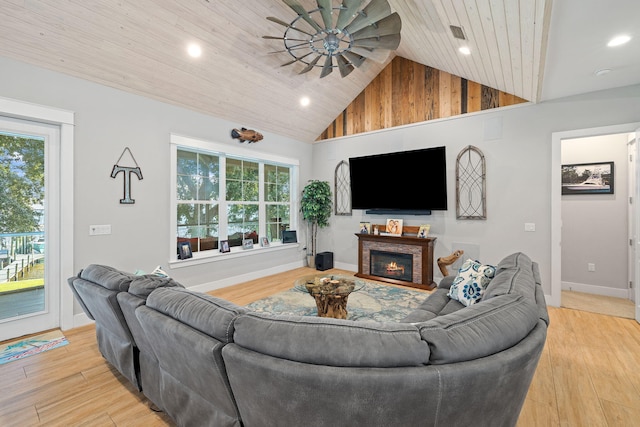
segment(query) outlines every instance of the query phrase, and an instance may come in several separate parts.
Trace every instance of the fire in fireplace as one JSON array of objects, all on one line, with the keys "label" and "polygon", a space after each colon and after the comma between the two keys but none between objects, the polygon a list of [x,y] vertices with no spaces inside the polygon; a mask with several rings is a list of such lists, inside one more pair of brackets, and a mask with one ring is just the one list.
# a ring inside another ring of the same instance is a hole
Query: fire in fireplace
[{"label": "fire in fireplace", "polygon": [[374,250],[370,250],[370,275],[399,280],[403,281],[412,282],[413,276],[413,255],[400,253],[382,251]]}]

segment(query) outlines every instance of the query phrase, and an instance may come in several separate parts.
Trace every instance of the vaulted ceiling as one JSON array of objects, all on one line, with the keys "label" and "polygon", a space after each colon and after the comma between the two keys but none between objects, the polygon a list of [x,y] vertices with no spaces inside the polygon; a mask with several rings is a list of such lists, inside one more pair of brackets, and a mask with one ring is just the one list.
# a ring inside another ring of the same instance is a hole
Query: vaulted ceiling
[{"label": "vaulted ceiling", "polygon": [[[282,65],[292,58],[286,53],[271,53],[283,49],[282,41],[263,39],[263,35],[282,36],[284,27],[265,19],[268,15],[290,23],[298,15],[280,0],[4,0],[0,4],[0,55],[15,59],[229,120],[237,125],[291,137],[306,142],[312,142],[396,55],[535,102],[585,92],[640,83],[640,36],[637,23],[640,15],[640,3],[636,0],[541,0],[389,0],[391,7],[402,18],[401,45],[380,63],[369,60],[343,79],[337,71],[320,80],[318,70],[299,75],[305,64]],[[607,41],[619,32],[634,36],[628,47],[613,50],[606,48]],[[200,58],[189,58],[185,49],[192,42],[200,44],[203,52]],[[462,27],[467,40],[453,38],[450,25]],[[298,0],[308,11],[317,8],[316,0]],[[310,97],[311,104],[304,108],[298,103],[302,96]],[[611,69],[610,73],[597,77],[593,73],[602,68]],[[457,51],[464,44],[472,53],[466,56]]]}]

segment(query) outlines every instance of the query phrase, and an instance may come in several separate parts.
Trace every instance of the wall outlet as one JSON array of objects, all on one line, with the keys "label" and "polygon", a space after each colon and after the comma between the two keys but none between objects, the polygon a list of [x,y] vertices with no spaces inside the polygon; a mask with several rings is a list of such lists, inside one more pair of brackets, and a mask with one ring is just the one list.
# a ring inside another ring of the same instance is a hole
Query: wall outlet
[{"label": "wall outlet", "polygon": [[527,232],[535,232],[536,227],[535,223],[525,223],[524,226],[524,230]]},{"label": "wall outlet", "polygon": [[595,264],[593,263],[588,263],[588,271],[591,272],[595,272]]}]

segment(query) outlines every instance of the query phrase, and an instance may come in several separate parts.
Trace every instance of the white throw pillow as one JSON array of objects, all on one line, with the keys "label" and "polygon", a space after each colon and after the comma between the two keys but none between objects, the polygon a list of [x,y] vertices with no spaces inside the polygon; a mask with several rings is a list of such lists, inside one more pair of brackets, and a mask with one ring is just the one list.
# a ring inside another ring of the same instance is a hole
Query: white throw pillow
[{"label": "white throw pillow", "polygon": [[462,265],[450,288],[448,295],[451,299],[457,300],[466,306],[469,306],[479,301],[484,294],[486,288],[495,274],[496,270],[494,266],[481,264],[480,262],[467,259]]}]

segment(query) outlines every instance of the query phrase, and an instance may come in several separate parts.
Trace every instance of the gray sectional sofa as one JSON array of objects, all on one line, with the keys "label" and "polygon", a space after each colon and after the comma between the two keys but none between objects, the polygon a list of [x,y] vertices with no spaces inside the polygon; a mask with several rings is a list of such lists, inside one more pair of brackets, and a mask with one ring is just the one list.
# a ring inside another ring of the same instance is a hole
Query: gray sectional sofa
[{"label": "gray sectional sofa", "polygon": [[[256,313],[221,299],[175,286],[157,287],[135,309],[134,326],[128,329],[137,331],[132,343],[153,363],[137,364],[137,378],[146,378],[143,372],[149,365],[153,371],[154,397],[150,399],[164,410],[181,426],[510,426],[516,423],[545,342],[548,317],[537,264],[521,253],[515,253],[501,261],[481,301],[467,307],[446,296],[454,277],[444,278],[436,291],[401,323],[382,323]],[[92,310],[86,299],[95,299],[84,291],[77,294],[84,309]],[[96,316],[98,340],[106,340],[103,327]],[[148,393],[142,380],[142,392]],[[125,297],[115,298],[121,304]]]}]

